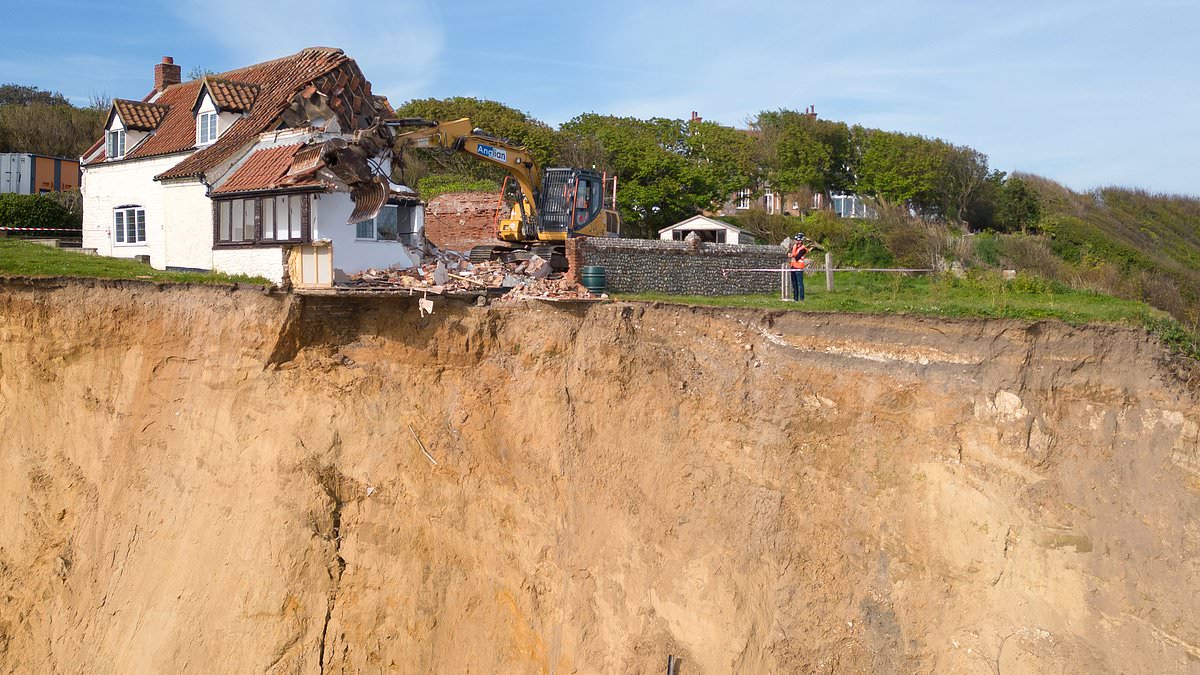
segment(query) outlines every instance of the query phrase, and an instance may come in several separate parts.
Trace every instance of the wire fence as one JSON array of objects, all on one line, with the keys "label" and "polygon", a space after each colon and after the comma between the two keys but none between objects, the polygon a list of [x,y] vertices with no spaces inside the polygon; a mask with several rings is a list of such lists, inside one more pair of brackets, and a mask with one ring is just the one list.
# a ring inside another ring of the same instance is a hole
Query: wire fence
[{"label": "wire fence", "polygon": [[780,274],[780,299],[787,299],[789,292],[789,274],[797,271],[808,274],[824,273],[826,278],[826,291],[830,292],[834,291],[834,273],[860,272],[883,273],[931,273],[937,271],[931,268],[833,268],[832,254],[825,253],[825,266],[820,268],[808,266],[803,269],[791,268],[787,263],[778,268],[724,268],[720,270],[723,277],[727,277],[732,273],[771,273]]}]

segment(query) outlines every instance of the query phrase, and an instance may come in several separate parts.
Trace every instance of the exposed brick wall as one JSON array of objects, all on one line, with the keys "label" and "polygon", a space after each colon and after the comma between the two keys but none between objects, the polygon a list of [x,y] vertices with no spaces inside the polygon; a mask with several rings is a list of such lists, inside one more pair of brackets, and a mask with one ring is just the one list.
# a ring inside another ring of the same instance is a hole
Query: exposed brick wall
[{"label": "exposed brick wall", "polygon": [[467,251],[477,245],[489,243],[495,240],[496,215],[499,193],[478,192],[445,193],[428,201],[425,210],[425,237],[432,243],[443,250]]},{"label": "exposed brick wall", "polygon": [[654,292],[689,295],[729,295],[759,293],[775,294],[780,290],[780,275],[758,272],[721,274],[721,269],[758,268],[777,268],[786,263],[787,254],[780,246],[711,244],[655,240],[604,238],[582,238],[568,241],[567,256],[573,278],[579,276],[583,266],[604,266],[609,291],[621,293]]}]

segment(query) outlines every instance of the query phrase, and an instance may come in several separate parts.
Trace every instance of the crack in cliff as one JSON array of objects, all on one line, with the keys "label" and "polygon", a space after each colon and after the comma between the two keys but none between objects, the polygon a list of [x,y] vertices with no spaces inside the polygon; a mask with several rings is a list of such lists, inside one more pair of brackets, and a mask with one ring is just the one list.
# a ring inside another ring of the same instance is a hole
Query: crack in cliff
[{"label": "crack in cliff", "polygon": [[336,604],[340,581],[346,566],[345,559],[340,555],[342,512],[344,503],[326,489],[333,501],[332,512],[332,540],[334,544],[334,560],[336,564],[336,570],[330,569],[331,587],[329,593],[319,644],[319,673],[325,673],[325,653],[328,630],[334,608]]},{"label": "crack in cliff", "polygon": [[[343,478],[331,466],[316,472],[316,476],[319,486],[329,500],[331,525],[329,540],[333,543],[333,563],[328,570],[330,584],[319,644],[318,659],[318,673],[325,673],[326,659],[326,649],[329,627],[338,597],[340,582],[346,567],[346,562],[341,553],[343,518],[343,510],[346,503],[340,496],[340,483]],[[340,437],[335,433],[330,449],[340,450]]]}]

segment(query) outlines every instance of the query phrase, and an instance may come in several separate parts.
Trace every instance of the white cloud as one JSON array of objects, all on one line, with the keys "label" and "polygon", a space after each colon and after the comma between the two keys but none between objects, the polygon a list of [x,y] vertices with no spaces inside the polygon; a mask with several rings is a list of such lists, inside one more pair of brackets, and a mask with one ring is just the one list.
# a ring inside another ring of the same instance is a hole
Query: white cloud
[{"label": "white cloud", "polygon": [[[175,5],[179,15],[226,50],[236,67],[291,54],[306,47],[321,46],[341,48],[357,62],[372,84],[373,92],[388,96],[394,103],[419,94],[436,80],[444,45],[444,34],[433,7],[423,0],[399,0],[351,9],[341,4],[315,0],[295,0],[282,4],[257,0],[191,0]],[[225,17],[216,22],[212,17]]]}]

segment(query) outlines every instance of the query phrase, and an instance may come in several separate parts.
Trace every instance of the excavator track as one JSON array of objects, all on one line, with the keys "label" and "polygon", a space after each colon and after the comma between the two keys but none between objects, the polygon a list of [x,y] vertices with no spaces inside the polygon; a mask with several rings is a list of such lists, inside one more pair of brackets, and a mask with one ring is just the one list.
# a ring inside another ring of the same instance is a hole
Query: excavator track
[{"label": "excavator track", "polygon": [[557,244],[536,244],[528,247],[487,245],[476,246],[470,250],[467,257],[469,262],[474,264],[496,260],[526,260],[535,255],[549,261],[553,270],[558,271],[566,271],[567,265],[564,246]]},{"label": "excavator track", "polygon": [[469,251],[468,260],[472,263],[480,263],[490,261],[499,257],[496,247],[488,245],[474,247]]}]

